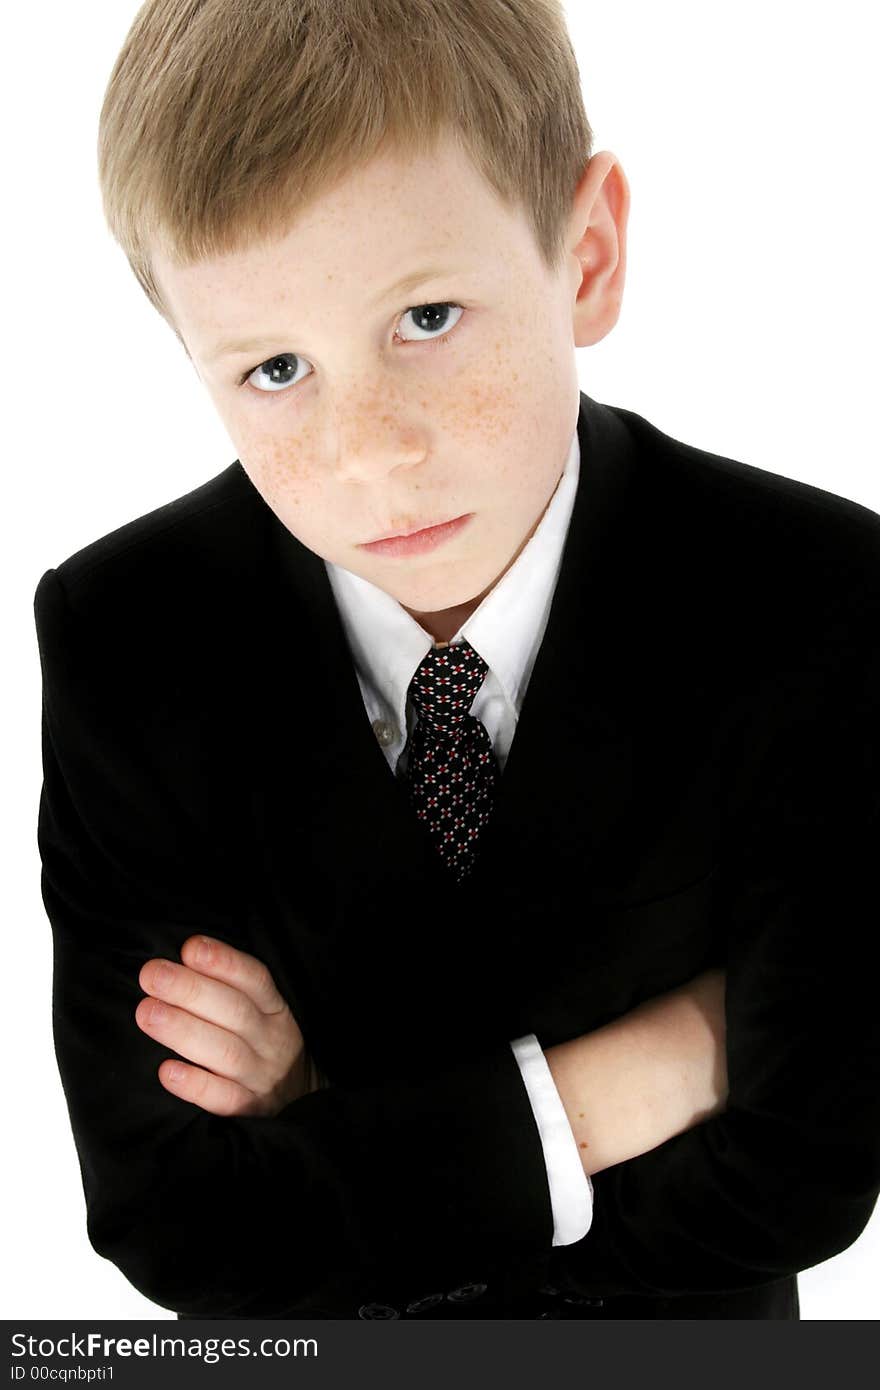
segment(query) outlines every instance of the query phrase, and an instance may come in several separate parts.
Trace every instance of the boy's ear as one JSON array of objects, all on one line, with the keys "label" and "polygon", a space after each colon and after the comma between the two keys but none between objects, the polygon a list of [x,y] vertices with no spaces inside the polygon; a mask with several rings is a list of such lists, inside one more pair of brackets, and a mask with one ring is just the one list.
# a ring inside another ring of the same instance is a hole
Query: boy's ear
[{"label": "boy's ear", "polygon": [[575,346],[587,346],[601,340],[617,322],[622,301],[626,263],[626,237],[630,200],[629,185],[620,163],[612,153],[604,151],[594,155],[587,164],[574,196],[570,230],[573,330]]}]

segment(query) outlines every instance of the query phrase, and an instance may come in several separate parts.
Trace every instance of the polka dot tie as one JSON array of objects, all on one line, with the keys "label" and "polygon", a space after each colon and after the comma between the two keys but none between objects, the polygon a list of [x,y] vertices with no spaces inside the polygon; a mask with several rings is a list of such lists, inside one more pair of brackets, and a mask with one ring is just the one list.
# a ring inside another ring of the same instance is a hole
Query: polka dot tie
[{"label": "polka dot tie", "polygon": [[468,713],[488,671],[488,666],[468,642],[434,646],[418,667],[408,689],[418,717],[410,739],[406,779],[411,803],[454,878],[460,882],[470,873],[476,858],[478,837],[491,815],[499,773],[489,734],[481,722]]}]

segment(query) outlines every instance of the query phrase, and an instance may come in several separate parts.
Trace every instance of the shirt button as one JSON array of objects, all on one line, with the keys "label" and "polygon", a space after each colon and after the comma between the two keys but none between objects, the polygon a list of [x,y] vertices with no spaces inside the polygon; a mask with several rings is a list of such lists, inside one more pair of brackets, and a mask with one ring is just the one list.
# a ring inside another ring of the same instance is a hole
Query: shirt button
[{"label": "shirt button", "polygon": [[399,1312],[392,1307],[378,1303],[371,1303],[361,1306],[358,1310],[358,1317],[361,1319],[372,1320],[379,1320],[394,1319],[399,1317]]},{"label": "shirt button", "polygon": [[395,740],[397,736],[397,731],[396,727],[393,723],[380,719],[376,719],[372,724],[373,731],[380,746],[387,747],[391,745]]}]

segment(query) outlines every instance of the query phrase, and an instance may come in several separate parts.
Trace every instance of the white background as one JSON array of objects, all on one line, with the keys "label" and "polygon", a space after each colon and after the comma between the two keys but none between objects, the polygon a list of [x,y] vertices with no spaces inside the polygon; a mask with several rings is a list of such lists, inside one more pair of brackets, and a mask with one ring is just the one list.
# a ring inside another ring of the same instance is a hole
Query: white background
[{"label": "white background", "polygon": [[[735,8],[691,0],[568,1],[567,10],[596,146],[620,157],[633,191],[622,319],[605,342],[577,353],[582,388],[601,401],[627,407],[687,443],[823,488],[880,511],[875,412],[878,316],[875,65],[869,31],[873,7],[857,0],[826,4],[741,0]],[[95,165],[97,116],[112,64],[138,6],[131,0],[48,1],[37,8],[5,7],[4,118],[6,186],[2,420],[7,493],[2,511],[5,678],[3,693],[4,1076],[3,1215],[6,1319],[174,1317],[142,1297],[87,1243],[82,1188],[51,1042],[51,935],[40,897],[36,826],[40,781],[40,679],[31,600],[41,573],[97,537],[199,485],[232,462],[236,453],[179,344],[148,303],[102,221]],[[875,1213],[864,1234],[843,1253],[799,1276],[804,1319],[875,1319],[880,1313],[880,1215]]]}]

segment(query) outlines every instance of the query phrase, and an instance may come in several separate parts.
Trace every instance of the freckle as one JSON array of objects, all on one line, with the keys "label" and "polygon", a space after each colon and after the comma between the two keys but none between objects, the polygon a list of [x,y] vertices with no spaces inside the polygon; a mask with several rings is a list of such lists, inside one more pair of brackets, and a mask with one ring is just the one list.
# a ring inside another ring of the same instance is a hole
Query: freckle
[{"label": "freckle", "polygon": [[579,1112],[579,1117],[582,1118],[584,1117],[584,1112]]},{"label": "freckle", "polygon": [[588,1147],[588,1143],[586,1141],[582,1141],[579,1146],[580,1148],[584,1148]]}]

